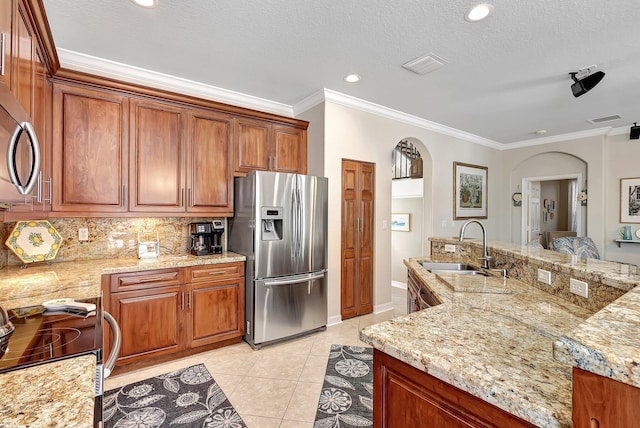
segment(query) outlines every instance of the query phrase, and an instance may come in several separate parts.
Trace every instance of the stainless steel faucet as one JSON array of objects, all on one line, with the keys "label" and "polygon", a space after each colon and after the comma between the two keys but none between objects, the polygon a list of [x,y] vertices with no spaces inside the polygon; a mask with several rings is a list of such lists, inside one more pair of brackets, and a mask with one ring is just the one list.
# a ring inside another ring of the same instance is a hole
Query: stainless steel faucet
[{"label": "stainless steel faucet", "polygon": [[482,239],[483,255],[481,259],[483,260],[481,267],[484,269],[490,269],[490,260],[492,260],[492,257],[488,255],[487,248],[486,231],[482,223],[476,219],[470,219],[463,224],[460,230],[459,239],[460,242],[463,242],[465,229],[471,223],[477,223],[480,227],[482,231]]}]

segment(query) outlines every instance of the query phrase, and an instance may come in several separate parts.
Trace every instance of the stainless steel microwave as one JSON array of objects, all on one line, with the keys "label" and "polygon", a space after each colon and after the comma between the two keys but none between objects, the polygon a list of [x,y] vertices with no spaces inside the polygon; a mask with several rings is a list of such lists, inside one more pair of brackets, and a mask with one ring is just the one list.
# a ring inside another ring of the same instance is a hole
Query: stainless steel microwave
[{"label": "stainless steel microwave", "polygon": [[28,115],[6,85],[0,83],[0,153],[4,154],[4,160],[0,160],[0,206],[5,207],[15,204],[23,204],[31,199],[29,195],[38,181],[40,172],[40,149],[38,140]]}]

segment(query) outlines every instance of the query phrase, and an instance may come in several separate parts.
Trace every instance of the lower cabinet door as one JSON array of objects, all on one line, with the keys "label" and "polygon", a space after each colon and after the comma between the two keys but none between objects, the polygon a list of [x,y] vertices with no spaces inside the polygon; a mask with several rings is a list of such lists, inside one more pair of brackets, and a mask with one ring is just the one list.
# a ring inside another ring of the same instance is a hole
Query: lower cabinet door
[{"label": "lower cabinet door", "polygon": [[187,312],[187,340],[186,347],[191,348],[240,337],[244,334],[244,278],[236,278],[228,280],[193,284],[189,284]]},{"label": "lower cabinet door", "polygon": [[183,288],[178,286],[155,289],[117,293],[111,294],[110,308],[122,331],[122,343],[118,361],[129,362],[141,359],[175,352],[184,349],[183,330],[183,313],[182,308],[184,299]]},{"label": "lower cabinet door", "polygon": [[443,427],[452,428],[475,427],[481,428],[500,427],[516,428],[520,427],[535,428],[535,426],[490,404],[409,365],[374,349],[374,428],[393,427],[411,427],[420,428]]}]

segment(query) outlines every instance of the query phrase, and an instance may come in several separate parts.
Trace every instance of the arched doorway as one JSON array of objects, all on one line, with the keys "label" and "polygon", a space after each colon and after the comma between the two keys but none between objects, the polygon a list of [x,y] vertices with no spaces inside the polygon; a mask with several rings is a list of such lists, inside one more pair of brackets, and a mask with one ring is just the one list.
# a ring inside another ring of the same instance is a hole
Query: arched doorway
[{"label": "arched doorway", "polygon": [[392,166],[391,177],[392,183],[391,218],[391,258],[392,296],[394,303],[394,307],[398,307],[398,299],[402,298],[406,299],[406,282],[407,272],[403,260],[408,258],[426,256],[430,253],[430,246],[427,240],[432,230],[431,175],[431,156],[422,141],[409,137],[403,139],[395,145],[392,151]]}]

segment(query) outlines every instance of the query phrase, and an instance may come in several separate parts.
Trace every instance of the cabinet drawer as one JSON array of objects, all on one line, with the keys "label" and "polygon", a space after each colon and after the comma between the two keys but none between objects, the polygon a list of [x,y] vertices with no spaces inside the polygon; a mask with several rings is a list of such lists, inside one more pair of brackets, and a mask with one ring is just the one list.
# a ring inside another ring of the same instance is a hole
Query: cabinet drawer
[{"label": "cabinet drawer", "polygon": [[230,263],[192,267],[188,269],[187,274],[186,281],[191,283],[195,282],[216,281],[231,278],[235,278],[244,276],[244,263],[240,262],[238,263]]},{"label": "cabinet drawer", "polygon": [[110,286],[110,292],[116,292],[163,287],[181,285],[183,282],[181,269],[168,269],[127,273],[111,275]]}]

